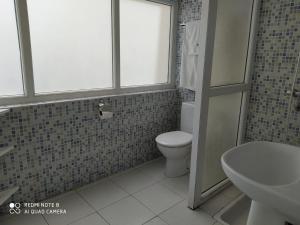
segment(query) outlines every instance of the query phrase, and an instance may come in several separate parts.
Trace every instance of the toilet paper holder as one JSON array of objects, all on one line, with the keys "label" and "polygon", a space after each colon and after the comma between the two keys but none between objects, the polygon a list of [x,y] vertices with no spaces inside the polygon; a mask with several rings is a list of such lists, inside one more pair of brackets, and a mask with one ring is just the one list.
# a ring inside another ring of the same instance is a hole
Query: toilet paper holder
[{"label": "toilet paper holder", "polygon": [[110,104],[100,103],[98,104],[99,110],[99,115],[100,119],[108,119],[113,117],[112,106]]}]

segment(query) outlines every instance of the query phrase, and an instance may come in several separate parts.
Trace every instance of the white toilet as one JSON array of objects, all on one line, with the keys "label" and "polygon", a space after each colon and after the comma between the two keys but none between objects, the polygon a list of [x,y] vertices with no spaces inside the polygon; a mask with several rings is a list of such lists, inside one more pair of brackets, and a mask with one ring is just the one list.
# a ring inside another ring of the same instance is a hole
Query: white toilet
[{"label": "white toilet", "polygon": [[181,120],[180,127],[181,131],[174,131],[161,134],[156,137],[157,147],[166,158],[166,168],[165,175],[168,177],[177,177],[183,175],[187,173],[190,160],[190,155],[192,143],[193,121],[194,102],[183,102],[181,109]]}]

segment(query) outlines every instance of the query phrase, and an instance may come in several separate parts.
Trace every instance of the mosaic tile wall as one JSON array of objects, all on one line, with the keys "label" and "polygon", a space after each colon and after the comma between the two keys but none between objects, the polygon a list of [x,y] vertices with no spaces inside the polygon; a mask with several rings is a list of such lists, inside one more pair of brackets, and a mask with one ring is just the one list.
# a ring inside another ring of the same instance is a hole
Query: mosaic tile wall
[{"label": "mosaic tile wall", "polygon": [[[17,108],[4,117],[0,118],[0,147],[12,143],[16,146],[13,152],[0,159],[0,190],[17,185],[21,187],[20,191],[14,196],[14,201],[31,201],[44,199],[136,165],[156,157],[160,154],[155,145],[154,139],[157,134],[176,129],[179,121],[179,109],[181,101],[189,101],[194,100],[194,92],[179,88],[179,91],[171,91],[114,97]],[[292,109],[289,117],[288,108],[289,96],[285,95],[285,91],[291,88],[300,44],[300,0],[263,0],[260,12],[260,19],[255,60],[255,69],[253,75],[246,136],[246,141],[257,140],[265,140],[280,141],[300,145],[300,113]],[[179,5],[177,45],[177,85],[179,80],[179,71],[181,59],[181,46],[184,29],[179,24],[188,21],[200,19],[201,0],[180,0]],[[99,120],[97,113],[97,105],[100,100],[112,104],[115,115],[111,120]],[[297,86],[300,90],[300,73],[297,80]],[[292,104],[296,104],[295,99]]]},{"label": "mosaic tile wall", "polygon": [[[0,190],[15,186],[20,186],[20,190],[14,196],[13,201],[35,201],[47,198],[117,172],[121,171],[157,157],[160,153],[155,146],[154,137],[160,133],[177,129],[180,119],[179,111],[181,101],[194,101],[194,93],[184,89],[172,91],[98,99],[25,107],[13,109],[7,116],[0,118],[0,147],[10,144],[15,144],[15,150],[4,158],[0,158]],[[184,31],[179,24],[200,18],[201,0],[181,0],[179,4],[177,67],[177,80],[178,80],[181,57],[181,42]],[[105,121],[99,120],[96,111],[100,99],[111,103],[115,114],[114,119]]]},{"label": "mosaic tile wall", "polygon": [[[300,0],[262,0],[261,4],[259,26],[257,37],[254,71],[252,75],[252,82],[246,130],[245,141],[261,140],[265,140],[288,143],[296,145],[300,145],[300,112],[295,110],[298,100],[292,99],[290,104],[291,97],[285,93],[291,89],[295,75],[297,66],[297,57],[300,51]],[[201,0],[183,0],[179,2],[179,24],[185,22],[196,20],[201,18]],[[179,84],[182,40],[184,33],[184,28],[178,25],[177,49],[177,85]],[[180,101],[190,101],[194,100],[194,92],[186,89],[179,88]],[[300,67],[298,71],[295,88],[300,90]]]},{"label": "mosaic tile wall", "polygon": [[[0,147],[13,144],[15,148],[11,153],[0,159],[0,190],[19,185],[20,189],[14,196],[13,201],[35,201],[47,198],[117,172],[121,171],[157,157],[160,155],[155,143],[155,137],[160,133],[177,129],[178,113],[178,94],[176,90],[169,91],[114,97],[109,97],[100,99],[79,101],[33,106],[11,109],[10,113],[0,118]],[[113,119],[100,120],[97,113],[97,105],[101,100],[112,105],[114,115]]]},{"label": "mosaic tile wall", "polygon": [[[291,90],[296,70],[297,59],[300,49],[300,0],[263,0],[260,11],[259,27],[257,35],[257,44],[256,49],[254,71],[252,75],[252,83],[245,141],[264,140],[300,145],[300,114],[294,107],[297,101],[293,99],[291,108],[289,108],[291,96],[286,94],[286,90]],[[299,80],[300,76],[298,72],[296,88],[300,88]]]},{"label": "mosaic tile wall", "polygon": [[[182,43],[185,32],[185,28],[184,26],[180,26],[180,24],[196,20],[200,20],[201,16],[201,14],[202,0],[180,0],[178,3],[178,16],[177,37],[177,46],[176,65],[177,69],[176,70],[176,83],[178,87],[179,86],[180,74],[181,60],[182,55]],[[195,97],[195,92],[184,88],[179,88],[179,91],[180,101],[194,101]]]}]

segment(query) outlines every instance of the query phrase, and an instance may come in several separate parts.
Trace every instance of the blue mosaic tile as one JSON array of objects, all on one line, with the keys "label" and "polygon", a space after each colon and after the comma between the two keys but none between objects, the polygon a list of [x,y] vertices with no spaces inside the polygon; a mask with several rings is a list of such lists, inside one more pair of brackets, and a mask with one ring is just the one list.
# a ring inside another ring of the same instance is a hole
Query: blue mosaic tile
[{"label": "blue mosaic tile", "polygon": [[[156,147],[155,138],[158,134],[177,129],[179,107],[177,90],[166,91],[96,99],[14,108],[5,116],[0,118],[0,145],[15,145],[15,150],[0,159],[0,190],[19,185],[20,189],[14,196],[13,201],[39,201],[94,181],[98,179],[127,169],[160,156],[160,153]],[[100,120],[97,113],[97,106],[100,101],[111,104],[114,115],[112,119]]]},{"label": "blue mosaic tile", "polygon": [[[37,201],[53,196],[137,165],[160,155],[155,145],[154,137],[160,133],[177,129],[179,125],[180,102],[194,100],[194,92],[180,88],[178,90],[95,99],[25,107],[12,109],[8,114],[0,118],[0,147],[14,144],[15,148],[11,153],[0,159],[0,190],[14,186],[20,186],[18,193],[12,198],[16,201]],[[284,93],[290,89],[294,78],[300,39],[300,0],[263,0],[260,11],[259,28],[257,35],[258,39],[256,49],[254,71],[252,75],[252,83],[245,141],[258,140],[265,140],[285,142],[300,145],[299,134],[300,117],[298,112],[292,109],[289,115],[289,97]],[[181,55],[182,38],[184,31],[180,23],[201,19],[201,0],[179,0],[178,30],[177,37],[176,75],[178,86]],[[99,120],[97,113],[97,105],[100,100],[112,105],[114,118],[110,120]],[[296,87],[300,89],[300,75],[299,73]]]},{"label": "blue mosaic tile", "polygon": [[300,4],[300,0],[263,0],[261,5],[259,19],[255,57],[254,70],[252,76],[251,92],[247,122],[247,127],[245,141],[264,140],[300,145],[300,141],[297,129],[300,123],[298,112],[294,111],[293,101],[290,109],[290,95],[286,95],[286,91],[291,89],[296,73],[297,57],[300,50],[300,12],[299,8]]}]

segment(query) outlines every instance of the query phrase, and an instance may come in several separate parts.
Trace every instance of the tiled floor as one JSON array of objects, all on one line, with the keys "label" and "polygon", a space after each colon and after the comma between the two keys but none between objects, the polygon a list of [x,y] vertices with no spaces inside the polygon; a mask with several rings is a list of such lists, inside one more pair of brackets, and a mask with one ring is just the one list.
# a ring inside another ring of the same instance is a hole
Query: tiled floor
[{"label": "tiled floor", "polygon": [[0,218],[0,224],[7,225],[215,225],[219,224],[213,218],[214,215],[233,200],[239,196],[240,192],[232,186],[213,198],[200,208],[194,211],[187,208],[187,204],[186,200],[188,188],[188,176],[176,178],[167,178],[163,175],[165,160],[161,158],[136,168],[99,181],[76,190],[64,194],[48,200],[47,202],[59,202],[62,208],[66,208],[68,214],[64,215],[57,215],[7,216]]}]

